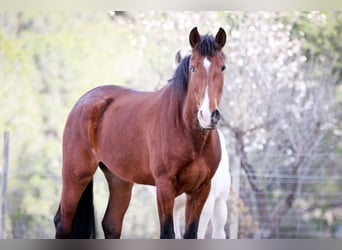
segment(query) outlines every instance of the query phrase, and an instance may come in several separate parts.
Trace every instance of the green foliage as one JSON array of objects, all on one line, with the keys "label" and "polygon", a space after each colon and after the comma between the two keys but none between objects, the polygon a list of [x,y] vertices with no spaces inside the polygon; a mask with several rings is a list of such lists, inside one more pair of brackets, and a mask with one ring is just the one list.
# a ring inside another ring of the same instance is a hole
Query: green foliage
[{"label": "green foliage", "polygon": [[342,80],[342,45],[341,41],[342,37],[342,12],[338,11],[332,12],[300,12],[290,16],[283,17],[284,22],[292,26],[291,34],[293,38],[300,38],[302,41],[302,46],[306,57],[310,60],[318,60],[333,65],[332,73],[338,75],[340,84]]}]

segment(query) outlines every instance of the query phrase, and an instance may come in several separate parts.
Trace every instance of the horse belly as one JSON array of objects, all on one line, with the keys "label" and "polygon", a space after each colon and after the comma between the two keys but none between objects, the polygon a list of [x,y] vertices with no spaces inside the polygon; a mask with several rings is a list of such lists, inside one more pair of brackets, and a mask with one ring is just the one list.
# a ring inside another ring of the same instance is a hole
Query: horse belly
[{"label": "horse belly", "polygon": [[134,151],[125,150],[125,147],[118,146],[122,149],[118,150],[114,147],[111,151],[111,153],[105,154],[102,158],[104,163],[111,172],[123,179],[130,182],[134,183],[154,185],[154,179],[148,165],[147,157],[144,157],[143,153],[141,154],[133,152]]}]

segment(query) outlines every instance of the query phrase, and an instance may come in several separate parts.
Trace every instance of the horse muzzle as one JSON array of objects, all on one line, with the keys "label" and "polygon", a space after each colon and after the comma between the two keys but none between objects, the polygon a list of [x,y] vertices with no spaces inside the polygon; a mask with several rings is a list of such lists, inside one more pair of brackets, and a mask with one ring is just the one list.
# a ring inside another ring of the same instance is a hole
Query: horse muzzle
[{"label": "horse muzzle", "polygon": [[208,114],[207,114],[201,110],[199,110],[198,115],[198,120],[201,128],[206,129],[214,129],[216,128],[221,116],[219,111],[220,110],[216,109],[214,111]]},{"label": "horse muzzle", "polygon": [[211,117],[211,123],[214,129],[216,127],[219,121],[221,116],[219,111],[220,110],[216,109],[212,112]]}]

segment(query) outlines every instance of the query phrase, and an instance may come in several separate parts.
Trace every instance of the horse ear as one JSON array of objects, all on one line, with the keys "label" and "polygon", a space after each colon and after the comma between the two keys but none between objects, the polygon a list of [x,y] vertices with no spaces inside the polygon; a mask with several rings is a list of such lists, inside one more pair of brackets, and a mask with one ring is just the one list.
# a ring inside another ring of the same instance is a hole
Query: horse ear
[{"label": "horse ear", "polygon": [[215,41],[219,48],[220,49],[222,49],[224,46],[226,42],[226,33],[223,28],[219,28],[219,30],[217,34],[216,33]]},{"label": "horse ear", "polygon": [[191,31],[189,37],[190,44],[193,49],[200,43],[201,37],[200,39],[200,34],[198,32],[197,27],[194,27]]},{"label": "horse ear", "polygon": [[180,63],[182,59],[181,50],[178,50],[176,54],[175,55],[175,56],[174,60],[175,58],[174,63],[175,67],[179,67],[178,66]]}]

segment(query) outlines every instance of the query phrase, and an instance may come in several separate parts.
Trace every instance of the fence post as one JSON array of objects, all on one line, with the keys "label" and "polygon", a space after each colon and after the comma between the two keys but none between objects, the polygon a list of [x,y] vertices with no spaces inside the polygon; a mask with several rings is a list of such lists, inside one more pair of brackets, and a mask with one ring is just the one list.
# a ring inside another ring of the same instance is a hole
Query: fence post
[{"label": "fence post", "polygon": [[1,239],[5,239],[7,238],[6,229],[6,206],[7,186],[7,176],[8,170],[9,150],[9,132],[5,130],[4,135],[4,140],[3,161],[2,177],[1,186],[1,194],[2,192],[1,199],[1,218],[0,225],[1,223],[0,233],[0,237]]}]

